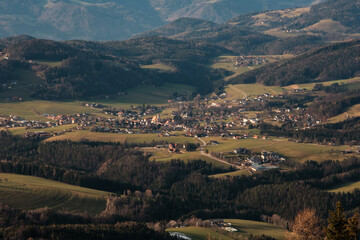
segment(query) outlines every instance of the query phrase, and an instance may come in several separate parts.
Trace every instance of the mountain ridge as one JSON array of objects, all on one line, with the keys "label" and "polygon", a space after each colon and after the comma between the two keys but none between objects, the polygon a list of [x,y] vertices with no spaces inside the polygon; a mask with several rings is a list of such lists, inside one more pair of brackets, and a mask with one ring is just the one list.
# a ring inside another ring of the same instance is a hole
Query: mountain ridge
[{"label": "mountain ridge", "polygon": [[[43,38],[55,40],[66,40],[75,39],[108,41],[109,40],[125,40],[138,33],[153,29],[162,25],[167,21],[177,19],[183,17],[190,17],[219,22],[223,22],[230,18],[243,13],[263,9],[263,0],[256,0],[250,3],[248,1],[228,0],[188,0],[184,1],[166,0],[136,0],[138,1],[124,0],[120,2],[112,0],[41,0],[39,1],[31,0],[0,1],[0,38],[22,34],[29,35],[39,38]],[[314,0],[303,0],[299,1],[291,0],[287,0],[277,4],[275,0],[268,0],[271,9],[277,9],[292,6],[307,6]]]}]

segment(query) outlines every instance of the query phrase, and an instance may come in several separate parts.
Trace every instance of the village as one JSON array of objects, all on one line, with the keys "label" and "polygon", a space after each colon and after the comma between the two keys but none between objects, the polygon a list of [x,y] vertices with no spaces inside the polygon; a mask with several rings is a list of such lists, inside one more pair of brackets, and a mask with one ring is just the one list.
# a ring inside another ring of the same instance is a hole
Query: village
[{"label": "village", "polygon": [[[196,99],[190,102],[179,98],[172,99],[167,105],[161,106],[145,105],[133,106],[126,108],[116,108],[97,103],[83,103],[83,106],[98,110],[100,114],[81,113],[68,115],[62,114],[42,113],[41,117],[49,120],[41,121],[28,120],[15,116],[0,116],[0,127],[8,129],[25,128],[25,136],[37,136],[45,138],[62,135],[72,131],[84,130],[94,132],[113,134],[155,134],[158,140],[155,142],[161,142],[165,144],[155,144],[154,147],[179,154],[190,151],[198,151],[218,161],[226,162],[239,169],[245,169],[251,172],[263,171],[273,169],[286,160],[285,156],[264,149],[260,152],[253,152],[248,149],[239,147],[227,152],[220,152],[206,151],[199,145],[175,144],[166,139],[172,137],[184,137],[200,139],[207,137],[218,137],[237,140],[246,139],[256,139],[267,140],[269,135],[259,133],[258,126],[263,123],[276,124],[290,123],[296,127],[306,129],[322,123],[297,105],[268,107],[272,101],[286,101],[285,96],[281,95],[265,94],[233,100],[228,100],[228,94],[224,93],[217,96],[205,97]],[[60,126],[70,126],[62,131],[51,131]],[[210,145],[216,145],[220,142],[210,140]]]}]

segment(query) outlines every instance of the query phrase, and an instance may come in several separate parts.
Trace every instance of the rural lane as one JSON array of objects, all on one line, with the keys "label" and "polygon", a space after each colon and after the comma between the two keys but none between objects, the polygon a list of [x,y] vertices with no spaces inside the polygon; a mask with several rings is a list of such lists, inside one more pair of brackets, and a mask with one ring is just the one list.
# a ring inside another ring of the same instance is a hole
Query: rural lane
[{"label": "rural lane", "polygon": [[204,147],[207,145],[205,141],[198,137],[194,137],[203,144],[200,149],[200,154],[207,157],[212,159],[214,160],[233,167],[236,169],[243,169],[239,166],[234,164],[232,164],[219,158],[215,157],[210,154],[205,153]]}]

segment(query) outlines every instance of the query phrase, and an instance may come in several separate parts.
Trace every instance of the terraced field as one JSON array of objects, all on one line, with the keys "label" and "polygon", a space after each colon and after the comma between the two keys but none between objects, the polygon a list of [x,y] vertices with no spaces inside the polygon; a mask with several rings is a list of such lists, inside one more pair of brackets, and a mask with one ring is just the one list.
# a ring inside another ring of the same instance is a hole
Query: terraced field
[{"label": "terraced field", "polygon": [[105,198],[107,194],[106,192],[80,187],[41,178],[30,176],[0,173],[0,202],[4,203],[14,208],[27,210],[28,209],[33,209],[47,207],[57,210],[67,210],[71,212],[87,212],[90,214],[98,214],[105,209],[106,202]]}]

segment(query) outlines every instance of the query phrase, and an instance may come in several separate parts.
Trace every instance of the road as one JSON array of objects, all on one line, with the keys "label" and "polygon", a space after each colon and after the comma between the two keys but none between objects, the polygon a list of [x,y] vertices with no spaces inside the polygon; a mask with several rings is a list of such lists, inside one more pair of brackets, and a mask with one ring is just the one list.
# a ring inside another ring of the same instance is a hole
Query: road
[{"label": "road", "polygon": [[207,154],[205,151],[205,146],[207,145],[205,141],[198,137],[195,137],[196,139],[202,143],[202,145],[200,149],[200,151],[201,155],[205,156],[221,163],[231,166],[236,169],[243,169],[240,166],[230,163],[219,158],[215,157],[210,154]]}]

